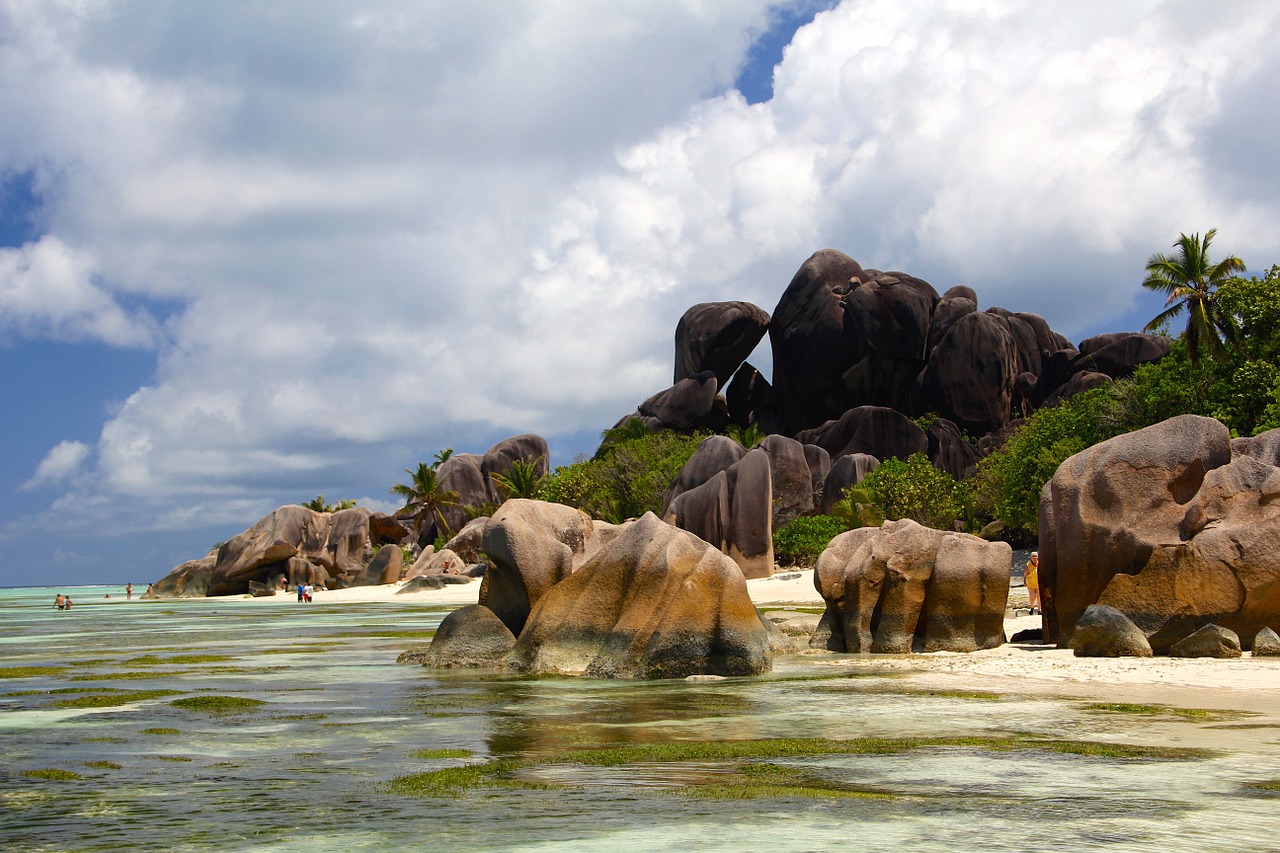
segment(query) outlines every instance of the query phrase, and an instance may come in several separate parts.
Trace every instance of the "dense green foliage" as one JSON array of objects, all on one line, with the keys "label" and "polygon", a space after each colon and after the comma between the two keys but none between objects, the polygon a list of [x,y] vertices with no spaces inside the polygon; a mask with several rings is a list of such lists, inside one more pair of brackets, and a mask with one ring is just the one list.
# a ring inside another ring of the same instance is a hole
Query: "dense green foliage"
[{"label": "dense green foliage", "polygon": [[537,498],[580,508],[592,515],[615,523],[650,512],[661,515],[666,491],[706,434],[684,435],[666,430],[655,432],[635,429],[628,431],[614,431],[614,439],[606,442],[592,459],[582,459],[568,466],[560,466],[542,483],[537,493]]},{"label": "dense green foliage", "polygon": [[489,476],[504,499],[521,498],[535,498],[546,475],[539,474],[539,468],[544,458],[539,456],[536,460],[518,459],[513,461],[511,469],[505,473],[494,473]]},{"label": "dense green foliage", "polygon": [[452,537],[452,532],[442,511],[444,507],[456,506],[460,500],[457,492],[443,488],[437,475],[437,467],[440,463],[430,466],[420,462],[416,469],[404,469],[411,477],[410,484],[397,484],[390,489],[392,493],[404,497],[406,501],[403,511],[413,511],[420,530],[427,528],[427,520],[435,520],[446,537]]},{"label": "dense green foliage", "polygon": [[775,532],[773,536],[774,557],[781,565],[797,565],[812,566],[833,538],[849,529],[845,520],[834,516],[816,515],[796,518]]},{"label": "dense green foliage", "polygon": [[911,519],[927,526],[942,529],[951,529],[959,522],[966,522],[970,514],[971,497],[969,484],[955,479],[934,466],[924,454],[917,453],[905,459],[886,459],[860,483],[860,488],[871,494],[881,516],[886,520]]},{"label": "dense green foliage", "polygon": [[322,494],[309,501],[300,503],[299,505],[317,512],[322,512],[331,513],[355,507],[357,505],[357,501],[353,499],[344,499],[337,503],[332,503],[326,502],[324,495]]}]

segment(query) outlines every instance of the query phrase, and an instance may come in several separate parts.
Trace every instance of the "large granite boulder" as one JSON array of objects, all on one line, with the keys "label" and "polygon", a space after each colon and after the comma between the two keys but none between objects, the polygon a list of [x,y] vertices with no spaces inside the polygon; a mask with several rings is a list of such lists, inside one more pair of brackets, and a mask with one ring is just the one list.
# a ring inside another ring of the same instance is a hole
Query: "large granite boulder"
[{"label": "large granite boulder", "polygon": [[1162,360],[1169,353],[1172,342],[1168,337],[1132,332],[1103,334],[1081,341],[1078,347],[1080,355],[1074,367],[1075,372],[1088,371],[1101,373],[1113,379],[1131,378],[1137,366]]},{"label": "large granite boulder", "polygon": [[927,429],[928,445],[928,455],[934,466],[958,479],[973,476],[980,455],[977,449],[967,440],[958,426],[945,418],[938,418]]},{"label": "large granite boulder", "polygon": [[1045,488],[1040,505],[1041,561],[1040,579],[1047,641],[1067,645],[1084,609],[1095,603],[1113,605],[1143,630],[1156,654],[1165,654],[1173,643],[1212,622],[1251,640],[1262,627],[1280,620],[1280,469],[1252,456],[1232,457],[1232,444],[1226,427],[1213,419],[1186,415],[1098,444],[1064,461]]},{"label": "large granite boulder", "polygon": [[483,537],[484,529],[490,518],[486,516],[482,516],[470,520],[456,532],[455,536],[444,544],[444,548],[453,552],[467,565],[476,563],[481,561],[483,554]]},{"label": "large granite boulder", "polygon": [[854,331],[847,327],[843,298],[852,289],[851,281],[869,281],[870,277],[856,261],[839,251],[827,249],[814,253],[798,270],[772,313],[769,332],[774,362],[774,389],[778,396],[781,413],[792,429],[806,429],[838,417],[850,407],[842,374],[861,358]]},{"label": "large granite boulder", "polygon": [[948,651],[964,652],[996,647],[1004,642],[1003,621],[1008,594],[1012,551],[1008,543],[988,542],[971,535],[930,529],[908,520],[886,522],[881,528],[859,528],[836,536],[815,564],[814,583],[826,603],[832,645],[837,651],[888,653]]},{"label": "large granite boulder", "polygon": [[412,525],[405,520],[385,513],[373,513],[368,516],[369,544],[375,547],[385,544],[406,544],[413,534]]},{"label": "large granite boulder", "polygon": [[370,545],[369,530],[369,514],[367,510],[357,507],[336,512],[328,520],[328,529],[321,554],[316,555],[308,540],[299,543],[297,555],[308,559],[324,567],[333,577],[352,578],[363,570]]},{"label": "large granite boulder", "polygon": [[[330,514],[316,512],[298,505],[286,505],[277,509],[246,531],[223,543],[218,550],[216,562],[209,579],[208,596],[247,593],[249,580],[263,581],[272,564],[282,563],[295,556],[323,554],[331,525]],[[358,512],[365,520],[367,532],[367,517]]]},{"label": "large granite boulder", "polygon": [[528,673],[580,674],[606,678],[679,678],[702,674],[731,676],[757,674],[772,667],[768,633],[748,594],[743,574],[731,560],[693,535],[665,524],[650,512],[627,525],[576,572],[549,589],[540,597],[507,660],[508,669]]},{"label": "large granite boulder", "polygon": [[1151,657],[1153,653],[1144,633],[1118,609],[1104,605],[1091,605],[1082,615],[1071,638],[1069,646],[1077,657]]},{"label": "large granite boulder", "polygon": [[1014,378],[1020,373],[1017,345],[1005,318],[995,314],[974,312],[959,317],[950,327],[933,351],[911,394],[911,410],[920,413],[936,413],[978,436],[1002,427],[1011,418]]},{"label": "large granite boulder", "polygon": [[757,446],[769,456],[771,471],[772,507],[771,526],[775,531],[798,517],[812,514],[815,508],[814,489],[814,478],[804,445],[798,441],[781,435],[769,435]]},{"label": "large granite boulder", "polygon": [[905,459],[915,453],[927,453],[929,446],[928,437],[924,431],[908,417],[893,409],[879,406],[860,406],[847,411],[836,420],[826,422],[818,427],[800,432],[795,438],[803,443],[816,445],[826,450],[832,459],[855,453],[864,453],[880,459],[897,458]]},{"label": "large granite boulder", "polygon": [[760,431],[766,434],[786,433],[790,431],[786,420],[780,412],[780,401],[772,386],[758,370],[748,362],[744,362],[734,375],[725,391],[726,405],[730,422],[744,427],[755,424]]},{"label": "large granite boulder", "polygon": [[701,442],[677,475],[664,496],[664,513],[675,498],[684,493],[700,486],[738,462],[747,454],[746,449],[734,440],[722,435],[709,436]]},{"label": "large granite boulder", "polygon": [[486,451],[481,462],[481,469],[490,503],[497,504],[501,503],[505,497],[493,481],[494,475],[509,475],[516,461],[522,461],[534,464],[537,475],[542,476],[548,474],[550,454],[548,444],[544,438],[535,434],[524,434],[505,439],[495,444]]},{"label": "large granite boulder", "polygon": [[696,304],[687,310],[678,323],[675,334],[675,362],[673,384],[707,370],[714,373],[719,387],[723,388],[765,335],[770,319],[768,313],[751,303],[739,301]]},{"label": "large granite boulder", "polygon": [[772,471],[769,454],[758,448],[749,452],[739,461],[701,485],[680,494],[672,500],[664,514],[666,522],[701,538],[732,558],[747,578],[770,577],[774,563],[772,544]]},{"label": "large granite boulder", "polygon": [[429,646],[424,649],[412,649],[399,656],[397,663],[417,663],[434,668],[481,668],[500,667],[516,642],[516,638],[504,623],[487,607],[477,604],[462,607],[449,613],[441,622]]},{"label": "large granite boulder", "polygon": [[547,591],[574,572],[590,554],[596,529],[589,515],[578,509],[553,503],[524,499],[513,499],[505,502],[486,525],[483,538],[483,549],[494,565],[486,574],[480,590],[478,603],[485,605],[497,615],[513,634],[519,635],[532,608]]},{"label": "large granite boulder", "polygon": [[912,386],[924,365],[929,350],[929,334],[934,307],[939,301],[938,293],[927,282],[904,273],[866,270],[868,281],[853,280],[844,299],[846,326],[853,338],[855,346],[853,362],[841,376],[847,405],[882,405],[905,411],[909,409]]},{"label": "large granite boulder", "polygon": [[398,545],[384,545],[375,554],[373,558],[363,571],[355,580],[354,585],[359,586],[385,585],[397,582],[402,574],[403,564],[403,553]]},{"label": "large granite boulder", "polygon": [[1252,643],[1252,656],[1257,657],[1280,657],[1280,634],[1269,627],[1259,630]]},{"label": "large granite boulder", "polygon": [[158,598],[185,597],[207,597],[214,567],[217,561],[216,555],[212,554],[205,557],[180,564],[152,585],[152,596]]},{"label": "large granite boulder", "polygon": [[[457,505],[440,508],[447,522],[450,533],[458,532],[468,521],[467,507],[478,507],[492,502],[487,477],[483,470],[484,457],[478,454],[454,453],[436,468],[437,482],[442,490],[455,492],[458,496]],[[427,525],[430,529],[422,531],[432,542],[437,532],[434,523]]]},{"label": "large granite boulder", "polygon": [[841,455],[832,465],[825,481],[820,508],[822,514],[830,515],[836,504],[843,499],[846,491],[860,482],[880,464],[876,457],[863,453]]}]

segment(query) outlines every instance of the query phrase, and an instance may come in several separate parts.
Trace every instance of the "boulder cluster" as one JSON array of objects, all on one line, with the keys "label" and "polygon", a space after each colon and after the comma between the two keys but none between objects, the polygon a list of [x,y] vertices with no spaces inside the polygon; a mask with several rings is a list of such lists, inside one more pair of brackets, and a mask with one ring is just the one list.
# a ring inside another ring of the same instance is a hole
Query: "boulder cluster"
[{"label": "boulder cluster", "polygon": [[1040,578],[1045,640],[1085,655],[1239,655],[1242,649],[1268,654],[1280,614],[1280,429],[1249,438],[1232,439],[1226,426],[1211,418],[1186,415],[1094,445],[1065,461],[1045,487],[1040,506]]},{"label": "boulder cluster", "polygon": [[454,611],[443,620],[429,648],[404,653],[400,660],[435,667],[495,667],[522,673],[547,673],[629,679],[748,675],[767,671],[773,663],[769,629],[750,599],[742,572],[724,554],[699,538],[662,522],[651,513],[619,526],[593,520],[579,510],[556,504],[519,499],[507,501],[484,527],[483,546],[494,562],[480,589],[479,604]]},{"label": "boulder cluster", "polygon": [[[1082,390],[1131,375],[1136,366],[1164,358],[1171,344],[1167,338],[1137,333],[1103,334],[1075,345],[1051,329],[1041,316],[994,307],[981,311],[975,290],[961,285],[939,294],[929,283],[906,273],[867,269],[837,250],[815,252],[798,270],[771,315],[755,305],[737,301],[694,305],[681,318],[676,328],[674,385],[648,399],[618,423],[637,418],[653,429],[724,431],[729,425],[756,426],[763,434],[788,436],[825,450],[833,461],[857,452],[881,459],[922,452],[955,477],[965,476],[1001,429],[1033,409]],[[772,384],[746,360],[767,333],[774,363]],[[911,419],[936,414],[927,432]],[[979,437],[974,445],[964,435]]]}]

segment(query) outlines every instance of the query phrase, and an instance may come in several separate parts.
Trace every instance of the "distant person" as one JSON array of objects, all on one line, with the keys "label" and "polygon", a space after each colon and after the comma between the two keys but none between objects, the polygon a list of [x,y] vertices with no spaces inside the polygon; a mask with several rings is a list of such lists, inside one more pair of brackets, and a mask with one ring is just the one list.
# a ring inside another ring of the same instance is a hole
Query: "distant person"
[{"label": "distant person", "polygon": [[304,603],[312,603],[313,593],[314,587],[308,583],[304,588]]},{"label": "distant person", "polygon": [[126,599],[131,601],[132,597],[133,589],[131,583],[126,583]]},{"label": "distant person", "polygon": [[64,609],[69,611],[72,607],[72,600],[69,595],[65,597],[65,605]]},{"label": "distant person", "polygon": [[1038,550],[1031,554],[1024,573],[1024,581],[1028,596],[1030,608],[1030,615],[1037,615],[1040,611],[1040,598],[1038,578],[1039,559]]},{"label": "distant person", "polygon": [[65,609],[66,603],[63,594],[60,593],[56,595],[55,600],[54,607],[59,610]]},{"label": "distant person", "polygon": [[304,584],[300,582],[297,586],[296,593],[297,591],[297,599],[298,603],[303,603],[306,589]]}]

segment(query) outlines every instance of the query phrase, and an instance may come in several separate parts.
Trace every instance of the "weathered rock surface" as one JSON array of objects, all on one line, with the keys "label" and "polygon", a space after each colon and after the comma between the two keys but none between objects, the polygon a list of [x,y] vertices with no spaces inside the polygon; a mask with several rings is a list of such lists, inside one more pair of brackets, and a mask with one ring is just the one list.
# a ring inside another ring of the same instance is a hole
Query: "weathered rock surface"
[{"label": "weathered rock surface", "polygon": [[[437,467],[437,480],[442,490],[455,492],[458,496],[458,505],[441,508],[450,531],[457,532],[465,525],[468,519],[465,507],[476,507],[491,502],[487,478],[482,469],[484,457],[478,454],[454,453]],[[433,541],[437,532],[433,523],[428,530],[423,533]]]},{"label": "weathered rock surface", "polygon": [[483,549],[493,562],[493,567],[486,575],[479,594],[479,602],[493,611],[514,634],[519,635],[532,608],[547,591],[574,572],[588,557],[596,529],[590,517],[583,511],[562,505],[525,499],[513,499],[504,503],[486,525],[483,538]]},{"label": "weathered rock surface", "polygon": [[863,453],[855,453],[841,456],[833,463],[825,481],[820,508],[823,514],[830,514],[836,503],[843,499],[845,491],[860,482],[880,464],[876,457]]},{"label": "weathered rock surface", "polygon": [[[319,558],[324,553],[332,522],[329,516],[297,505],[287,505],[279,508],[256,523],[253,527],[222,544],[218,550],[216,563],[210,575],[208,596],[246,593],[249,580],[264,580],[272,564],[283,563],[293,556],[307,555]],[[365,533],[367,537],[367,516],[357,513],[365,522]]]},{"label": "weathered rock surface", "polygon": [[152,586],[152,595],[158,598],[181,597],[202,597],[207,595],[214,567],[217,561],[216,555],[210,555],[202,558],[185,562],[176,567]]},{"label": "weathered rock surface", "polygon": [[664,515],[665,522],[692,533],[729,555],[747,578],[770,577],[774,563],[772,543],[772,469],[769,454],[758,448],[747,452],[743,458],[701,485],[677,495],[670,503]]},{"label": "weathered rock surface", "polygon": [[541,595],[507,660],[507,667],[518,672],[576,674],[608,678],[681,678],[693,675],[743,675],[761,673],[771,666],[768,634],[749,596],[742,573],[731,560],[693,535],[667,525],[649,513],[624,528],[579,569]]},{"label": "weathered rock surface", "polygon": [[398,545],[383,545],[376,553],[364,570],[355,580],[354,585],[359,586],[383,585],[397,582],[402,574],[403,562],[403,553]]},{"label": "weathered rock surface", "polygon": [[709,369],[715,375],[719,387],[725,387],[735,372],[764,336],[769,324],[769,314],[762,309],[747,302],[732,301],[698,304],[688,309],[678,322],[675,334],[675,360],[673,384]]},{"label": "weathered rock surface", "polygon": [[1257,657],[1280,657],[1280,634],[1267,626],[1259,631],[1252,643],[1252,656]]},{"label": "weathered rock surface", "polygon": [[837,536],[819,558],[814,573],[815,585],[827,604],[828,623],[832,631],[831,648],[851,652],[904,653],[915,651],[969,651],[1000,646],[1004,641],[1003,620],[1008,594],[1012,550],[1006,543],[988,542],[967,534],[932,530],[909,520],[887,522],[880,528],[859,528]]},{"label": "weathered rock surface", "polygon": [[739,443],[725,436],[713,435],[703,440],[679,472],[666,493],[664,501],[664,513],[676,497],[704,484],[742,459],[748,452]]},{"label": "weathered rock surface", "polygon": [[455,553],[466,564],[472,564],[480,561],[483,549],[483,531],[489,520],[489,516],[480,516],[469,521],[459,530],[453,538],[446,542],[444,548]]},{"label": "weathered rock surface", "polygon": [[1174,642],[1213,622],[1251,640],[1263,626],[1280,621],[1280,503],[1280,469],[1248,455],[1232,459],[1228,430],[1215,420],[1188,414],[1096,445],[1066,460],[1046,486],[1040,509],[1041,589],[1047,640],[1067,645],[1082,613],[1093,602],[1117,607],[1143,631],[1156,654],[1166,653]]},{"label": "weathered rock surface", "polygon": [[1172,644],[1169,649],[1169,655],[1175,657],[1192,657],[1237,658],[1242,656],[1241,644],[1238,636],[1232,630],[1213,624],[1209,624],[1202,627],[1192,634]]},{"label": "weathered rock surface", "polygon": [[877,406],[861,406],[847,411],[837,419],[797,434],[796,439],[804,443],[816,445],[826,450],[832,459],[855,453],[864,453],[882,460],[895,457],[905,459],[914,453],[927,453],[929,445],[926,433],[909,418],[894,409]]},{"label": "weathered rock surface", "polygon": [[798,517],[811,514],[814,510],[814,479],[803,444],[796,440],[779,435],[769,435],[757,447],[768,454],[771,468],[772,506],[772,529],[776,530]]},{"label": "weathered rock surface", "polygon": [[411,526],[407,521],[384,513],[373,513],[368,516],[369,540],[371,545],[375,547],[385,544],[407,544],[413,533]]},{"label": "weathered rock surface", "polygon": [[483,456],[481,463],[481,470],[490,502],[496,504],[504,501],[505,497],[493,480],[494,475],[509,475],[516,461],[524,461],[534,464],[538,475],[542,476],[548,473],[550,456],[548,444],[544,438],[535,434],[523,434],[505,439],[490,447]]},{"label": "weathered rock surface", "polygon": [[1082,615],[1071,638],[1070,647],[1076,657],[1119,657],[1123,656],[1150,657],[1153,653],[1151,647],[1142,631],[1120,611],[1107,605],[1090,605]]},{"label": "weathered rock surface", "polygon": [[477,604],[463,607],[449,613],[440,623],[430,645],[425,648],[408,650],[397,659],[397,663],[419,663],[431,668],[480,668],[499,667],[516,642],[516,638],[502,621],[486,607]]},{"label": "weathered rock surface", "polygon": [[994,430],[1011,420],[1014,378],[1020,373],[1017,347],[1006,320],[998,315],[974,312],[958,318],[938,343],[911,393],[911,409],[920,413],[933,412],[978,435]]}]

